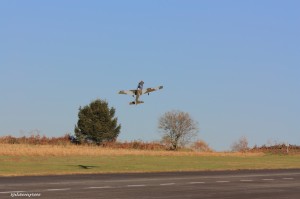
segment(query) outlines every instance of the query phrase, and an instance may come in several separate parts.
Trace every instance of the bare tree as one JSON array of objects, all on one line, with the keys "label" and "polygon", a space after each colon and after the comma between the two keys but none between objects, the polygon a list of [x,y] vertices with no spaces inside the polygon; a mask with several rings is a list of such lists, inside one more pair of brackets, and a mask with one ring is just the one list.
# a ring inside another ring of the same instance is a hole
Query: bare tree
[{"label": "bare tree", "polygon": [[163,134],[162,141],[167,144],[170,149],[173,150],[177,150],[178,147],[180,147],[184,146],[190,142],[197,134],[198,130],[198,124],[190,117],[189,113],[184,112],[180,111],[169,111],[171,112],[166,112],[163,116],[159,118],[159,125],[158,127],[162,133]]},{"label": "bare tree", "polygon": [[247,137],[243,136],[239,139],[239,140],[234,142],[231,147],[232,151],[241,152],[245,152],[249,149],[248,145],[248,141]]}]

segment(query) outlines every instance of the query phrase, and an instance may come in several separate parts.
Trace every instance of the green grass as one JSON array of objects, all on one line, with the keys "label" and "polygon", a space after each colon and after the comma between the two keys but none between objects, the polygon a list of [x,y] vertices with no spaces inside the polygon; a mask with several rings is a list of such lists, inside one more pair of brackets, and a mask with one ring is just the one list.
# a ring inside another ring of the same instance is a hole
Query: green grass
[{"label": "green grass", "polygon": [[35,156],[0,156],[0,176],[34,175],[44,175],[86,173],[109,173],[132,172],[151,172],[174,171],[226,170],[249,169],[277,169],[300,168],[300,155],[274,155],[252,156],[237,157],[225,156],[158,156],[136,155],[125,155],[123,156],[70,156],[66,157],[52,156],[47,157]]}]

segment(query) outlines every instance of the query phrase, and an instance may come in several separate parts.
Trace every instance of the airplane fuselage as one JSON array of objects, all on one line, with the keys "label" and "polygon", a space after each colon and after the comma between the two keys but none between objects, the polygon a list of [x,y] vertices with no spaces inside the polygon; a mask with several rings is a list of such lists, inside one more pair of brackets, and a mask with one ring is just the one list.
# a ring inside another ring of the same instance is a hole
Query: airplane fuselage
[{"label": "airplane fuselage", "polygon": [[139,101],[139,98],[142,94],[142,90],[141,89],[137,89],[135,95],[135,101],[130,102],[131,105],[135,104],[136,105],[140,104],[141,103],[145,103],[143,101]]}]

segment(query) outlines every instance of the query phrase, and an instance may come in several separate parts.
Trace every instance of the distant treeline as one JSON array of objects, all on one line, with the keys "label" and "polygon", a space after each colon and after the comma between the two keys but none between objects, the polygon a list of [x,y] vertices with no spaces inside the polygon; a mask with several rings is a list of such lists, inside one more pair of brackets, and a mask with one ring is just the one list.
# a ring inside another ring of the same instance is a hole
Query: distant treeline
[{"label": "distant treeline", "polygon": [[[33,134],[29,136],[16,137],[12,136],[4,136],[0,137],[0,144],[17,144],[40,145],[97,145],[87,141],[87,142],[79,144],[76,139],[72,136],[68,134],[60,137],[46,137],[45,135],[41,136],[40,134]],[[128,141],[122,142],[118,141],[110,142],[104,142],[99,145],[99,147],[115,149],[127,149],[150,150],[167,150],[169,149],[165,143],[161,142],[146,142],[139,140],[135,140],[133,141]],[[263,146],[255,146],[244,151],[236,151],[239,152],[254,152],[273,153],[277,154],[296,153],[300,153],[300,146],[294,145],[279,144],[275,144],[271,146],[261,145]],[[181,150],[191,150],[201,152],[214,152],[207,144],[207,143],[201,140],[198,140],[192,145],[188,148],[185,148]]]},{"label": "distant treeline", "polygon": [[275,144],[271,146],[261,145],[263,146],[256,146],[256,145],[251,149],[248,151],[253,152],[258,152],[278,154],[296,153],[300,153],[300,146],[287,144]]},{"label": "distant treeline", "polygon": [[[0,144],[19,144],[40,145],[64,145],[79,144],[74,137],[67,134],[63,136],[59,137],[50,137],[42,136],[38,134],[34,135],[26,136],[19,137],[9,136],[4,136],[0,137]],[[164,150],[166,149],[165,145],[160,143],[161,142],[147,142],[139,141],[134,140],[136,141],[125,142],[121,142],[117,141],[113,142],[105,142],[100,144],[99,146],[101,147],[119,149],[130,149],[151,150]],[[80,144],[82,145],[95,145],[95,144],[87,142],[85,143]]]},{"label": "distant treeline", "polygon": [[4,136],[0,137],[0,143],[3,144],[20,144],[39,145],[61,145],[70,144],[70,138],[69,134],[59,137],[47,137],[44,135],[42,136],[38,134],[32,134],[34,135],[18,137],[10,136]]}]

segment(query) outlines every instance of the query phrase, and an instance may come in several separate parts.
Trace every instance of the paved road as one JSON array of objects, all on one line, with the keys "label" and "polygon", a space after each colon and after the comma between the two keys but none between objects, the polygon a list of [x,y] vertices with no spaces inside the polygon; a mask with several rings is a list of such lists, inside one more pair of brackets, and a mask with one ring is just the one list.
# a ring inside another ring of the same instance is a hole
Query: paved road
[{"label": "paved road", "polygon": [[295,170],[271,170],[249,171],[229,171],[207,172],[183,172],[161,173],[131,174],[114,174],[80,175],[52,176],[28,177],[0,177],[0,198],[30,198],[60,198],[97,198],[114,199],[118,198],[127,199],[147,199],[145,198],[155,199],[159,198],[166,199],[197,199],[201,198],[208,199],[216,198],[223,199],[270,199],[300,199],[300,169]]}]

